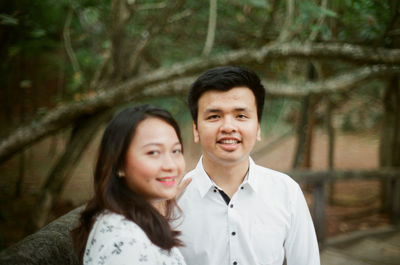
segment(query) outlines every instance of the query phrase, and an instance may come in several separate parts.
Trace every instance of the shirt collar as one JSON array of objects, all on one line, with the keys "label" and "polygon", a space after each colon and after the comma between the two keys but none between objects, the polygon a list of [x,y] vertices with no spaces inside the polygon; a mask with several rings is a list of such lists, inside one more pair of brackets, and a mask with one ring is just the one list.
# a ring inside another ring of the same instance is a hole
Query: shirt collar
[{"label": "shirt collar", "polygon": [[213,187],[213,184],[207,173],[205,171],[203,167],[202,160],[203,158],[202,155],[195,169],[196,173],[196,177],[195,180],[196,180],[198,185],[197,186],[200,193],[200,196],[203,198],[208,191]]},{"label": "shirt collar", "polygon": [[[213,188],[215,185],[208,175],[205,171],[202,162],[202,157],[203,159],[202,155],[195,169],[197,175],[195,179],[196,179],[198,185],[197,186],[200,193],[200,196],[203,198],[209,190]],[[249,159],[249,170],[243,182],[243,186],[244,185],[248,184],[255,192],[256,190],[256,184],[255,169],[256,165],[252,158],[250,156]]]},{"label": "shirt collar", "polygon": [[256,186],[257,188],[256,181],[256,165],[254,161],[250,156],[249,159],[249,169],[247,178],[247,182],[251,188],[255,191],[256,191]]}]

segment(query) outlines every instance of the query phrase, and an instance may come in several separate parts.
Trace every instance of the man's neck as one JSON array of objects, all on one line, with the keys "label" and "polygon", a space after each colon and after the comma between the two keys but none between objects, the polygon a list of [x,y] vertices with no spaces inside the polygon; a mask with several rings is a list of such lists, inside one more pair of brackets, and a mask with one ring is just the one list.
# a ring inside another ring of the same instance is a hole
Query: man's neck
[{"label": "man's neck", "polygon": [[207,159],[203,157],[203,167],[206,172],[215,184],[219,187],[231,198],[237,190],[243,181],[249,168],[249,159],[244,159],[241,161],[233,163],[221,163]]}]

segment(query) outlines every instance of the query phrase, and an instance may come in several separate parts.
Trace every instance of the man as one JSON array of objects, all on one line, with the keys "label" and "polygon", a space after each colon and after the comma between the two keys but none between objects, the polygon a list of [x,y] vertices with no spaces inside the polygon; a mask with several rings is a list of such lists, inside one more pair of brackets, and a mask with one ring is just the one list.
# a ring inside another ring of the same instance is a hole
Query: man
[{"label": "man", "polygon": [[188,96],[188,101],[193,121],[194,142],[201,142],[202,156],[196,168],[184,176],[193,180],[179,199],[178,203],[184,213],[177,229],[182,230],[182,239],[185,245],[181,250],[188,265],[246,265],[259,264],[282,265],[285,259],[288,265],[320,265],[318,246],[314,229],[307,205],[299,185],[288,176],[282,173],[256,165],[249,155],[258,139],[260,141],[260,125],[265,95],[265,90],[256,74],[244,68],[227,66],[214,68],[203,73],[191,86]]}]

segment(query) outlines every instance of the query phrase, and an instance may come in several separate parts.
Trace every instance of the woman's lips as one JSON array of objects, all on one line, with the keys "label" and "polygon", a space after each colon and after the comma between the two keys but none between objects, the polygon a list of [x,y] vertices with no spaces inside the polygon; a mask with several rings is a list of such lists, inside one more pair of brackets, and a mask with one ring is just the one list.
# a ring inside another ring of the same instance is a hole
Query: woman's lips
[{"label": "woman's lips", "polygon": [[156,179],[164,185],[167,186],[171,186],[175,185],[175,181],[176,177],[165,177],[161,178],[158,178]]}]

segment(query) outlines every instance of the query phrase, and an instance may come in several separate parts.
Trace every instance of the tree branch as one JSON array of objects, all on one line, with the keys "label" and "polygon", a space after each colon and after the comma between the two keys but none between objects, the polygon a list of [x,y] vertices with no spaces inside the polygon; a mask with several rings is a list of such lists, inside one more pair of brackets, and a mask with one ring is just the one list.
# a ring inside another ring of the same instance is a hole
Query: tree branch
[{"label": "tree branch", "polygon": [[111,54],[113,70],[111,79],[118,81],[123,73],[123,70],[125,67],[126,62],[124,50],[126,44],[125,31],[125,27],[132,14],[132,9],[129,8],[128,1],[122,0],[111,0],[111,19],[110,28],[109,32],[111,33],[110,38],[112,46],[111,47]]},{"label": "tree branch", "polygon": [[73,102],[57,107],[50,111],[41,118],[17,129],[0,142],[0,163],[6,160],[19,151],[28,146],[38,141],[44,137],[50,135],[67,126],[83,115],[92,114],[111,107],[131,101],[142,94],[143,90],[147,87],[171,80],[175,78],[193,75],[212,67],[231,64],[262,63],[272,59],[283,59],[291,57],[304,58],[338,59],[362,63],[397,65],[389,68],[397,69],[400,64],[400,49],[371,49],[353,45],[321,44],[304,45],[293,43],[288,44],[268,45],[256,50],[239,50],[223,54],[210,58],[199,58],[183,63],[176,64],[166,68],[162,68],[134,78],[130,79],[119,85],[113,86],[101,91],[94,97],[85,99],[79,102]]},{"label": "tree branch", "polygon": [[72,18],[73,13],[73,9],[71,7],[68,12],[66,20],[63,31],[63,35],[65,48],[68,56],[71,62],[71,63],[74,73],[80,73],[80,69],[78,61],[72,48],[70,36],[70,26]]},{"label": "tree branch", "polygon": [[[310,41],[314,41],[316,38],[320,30],[320,29],[324,22],[326,15],[326,13],[325,12],[321,12],[321,14],[319,18],[317,23],[317,27],[314,28],[311,33],[308,40]],[[327,7],[327,0],[322,0],[321,3],[321,8],[326,9]]]},{"label": "tree branch", "polygon": [[266,91],[267,95],[274,97],[301,98],[310,95],[319,95],[342,92],[352,88],[356,85],[365,80],[393,74],[400,74],[400,67],[390,67],[378,65],[369,67],[371,66],[364,67],[323,80],[315,82],[307,82],[300,84],[289,84],[267,81],[263,81],[266,87]]},{"label": "tree branch", "polygon": [[217,17],[217,0],[210,0],[209,16],[209,20],[208,29],[206,40],[203,50],[202,55],[206,57],[210,54],[211,51],[214,44],[215,35],[216,31]]},{"label": "tree branch", "polygon": [[295,7],[295,0],[286,0],[286,18],[283,27],[279,36],[278,39],[279,42],[284,42],[288,41],[291,37],[292,33],[290,29],[292,27],[293,23]]},{"label": "tree branch", "polygon": [[128,66],[123,74],[126,76],[130,75],[134,70],[141,56],[147,47],[150,42],[151,38],[159,34],[165,27],[168,23],[169,19],[175,14],[176,14],[177,10],[181,8],[185,1],[180,0],[178,1],[171,1],[165,4],[165,9],[162,16],[156,20],[146,29],[142,32],[141,36],[142,38],[136,46],[135,50],[129,58],[128,62]]}]

